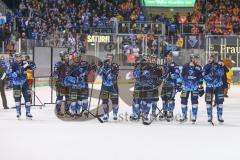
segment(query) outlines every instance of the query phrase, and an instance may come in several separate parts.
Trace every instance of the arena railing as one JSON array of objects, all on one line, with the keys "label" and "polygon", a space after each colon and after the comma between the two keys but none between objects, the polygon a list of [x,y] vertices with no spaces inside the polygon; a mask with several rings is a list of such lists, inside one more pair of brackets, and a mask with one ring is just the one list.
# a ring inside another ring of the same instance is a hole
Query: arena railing
[{"label": "arena railing", "polygon": [[[231,57],[235,61],[234,67],[239,67],[239,55],[240,49],[239,45],[240,35],[207,35],[201,34],[197,35],[191,34],[181,34],[173,36],[167,36],[152,34],[120,34],[102,33],[100,34],[95,34],[91,35],[85,34],[80,34],[81,40],[80,44],[74,44],[68,43],[67,45],[67,40],[63,41],[63,37],[57,36],[51,39],[39,40],[23,39],[19,39],[17,43],[13,45],[12,43],[6,42],[2,47],[4,53],[7,52],[21,51],[27,53],[32,53],[34,47],[45,47],[62,48],[81,49],[87,53],[87,54],[96,55],[103,57],[105,53],[109,53],[110,52],[117,55],[128,55],[134,52],[138,52],[138,54],[146,54],[144,55],[154,54],[159,57],[163,57],[169,51],[179,52],[179,55],[182,55],[190,50],[198,52],[205,52],[208,54],[220,53],[219,54],[221,58]],[[206,57],[204,57],[204,63],[206,63]],[[7,46],[11,43],[11,47]]]},{"label": "arena railing", "polygon": [[126,34],[127,33],[152,33],[160,35],[165,35],[165,25],[164,23],[149,21],[140,22],[140,21],[133,22],[129,21],[121,21],[123,22],[118,22],[118,33]]},{"label": "arena railing", "polygon": [[185,23],[187,24],[182,23],[180,24],[178,29],[179,29],[180,34],[193,34],[194,30],[193,32],[193,28],[199,30],[199,33],[203,33],[203,29],[205,25],[204,23]]}]

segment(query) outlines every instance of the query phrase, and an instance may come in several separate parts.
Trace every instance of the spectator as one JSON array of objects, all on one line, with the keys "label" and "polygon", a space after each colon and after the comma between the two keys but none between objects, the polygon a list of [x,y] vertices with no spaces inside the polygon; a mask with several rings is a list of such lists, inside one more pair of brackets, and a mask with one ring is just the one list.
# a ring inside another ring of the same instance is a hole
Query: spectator
[{"label": "spectator", "polygon": [[1,63],[0,66],[0,89],[2,101],[3,107],[5,109],[9,109],[7,105],[7,101],[5,93],[5,88],[6,72],[6,66],[4,57],[1,57],[0,62]]},{"label": "spectator", "polygon": [[231,59],[226,58],[222,60],[224,61],[223,62],[226,67],[227,67],[228,71],[226,74],[227,84],[227,85],[224,90],[224,97],[228,97],[228,91],[230,88],[231,82],[232,84],[233,76],[233,72],[232,68],[233,64]]}]

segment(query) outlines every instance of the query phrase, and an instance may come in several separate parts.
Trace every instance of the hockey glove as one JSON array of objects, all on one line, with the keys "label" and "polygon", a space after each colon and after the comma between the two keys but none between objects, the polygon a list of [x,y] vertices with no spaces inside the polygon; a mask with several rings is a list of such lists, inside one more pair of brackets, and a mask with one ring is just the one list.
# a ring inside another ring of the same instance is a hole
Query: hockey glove
[{"label": "hockey glove", "polygon": [[203,96],[205,92],[203,87],[201,86],[202,87],[198,87],[199,96],[202,97]]},{"label": "hockey glove", "polygon": [[182,91],[182,84],[181,83],[177,83],[176,88],[177,91],[180,92]]}]

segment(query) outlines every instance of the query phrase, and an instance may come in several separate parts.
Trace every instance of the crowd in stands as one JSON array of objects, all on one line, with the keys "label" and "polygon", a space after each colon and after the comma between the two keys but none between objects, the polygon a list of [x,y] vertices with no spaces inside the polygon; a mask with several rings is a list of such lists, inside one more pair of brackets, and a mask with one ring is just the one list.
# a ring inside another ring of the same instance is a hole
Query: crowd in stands
[{"label": "crowd in stands", "polygon": [[220,35],[239,34],[240,34],[240,5],[239,0],[233,0],[229,1],[221,0],[208,0],[206,5],[207,15],[208,16],[205,25],[207,33],[215,34]]},{"label": "crowd in stands", "polygon": [[133,0],[121,1],[95,0],[82,0],[78,1],[70,0],[46,0],[42,1],[36,0],[30,1],[22,1],[19,6],[19,10],[17,14],[17,22],[18,30],[22,36],[26,36],[32,39],[46,39],[47,36],[52,33],[59,32],[66,33],[64,32],[79,33],[89,33],[90,29],[93,28],[99,29],[100,32],[113,32],[111,28],[116,28],[117,21],[133,20],[138,18],[139,11],[139,7],[135,5]]},{"label": "crowd in stands", "polygon": [[[11,46],[18,37],[40,41],[43,44],[52,45],[60,47],[64,46],[65,47],[77,45],[81,48],[86,46],[86,42],[82,35],[85,34],[97,32],[106,33],[115,32],[117,27],[119,33],[139,34],[132,39],[136,39],[141,43],[147,37],[148,41],[148,45],[153,53],[156,47],[154,38],[150,35],[158,34],[162,34],[163,27],[161,24],[165,24],[166,34],[176,36],[176,42],[180,32],[196,35],[203,33],[207,33],[223,35],[230,34],[240,34],[240,13],[239,9],[240,5],[238,0],[225,1],[223,0],[196,0],[196,3],[192,13],[184,15],[177,13],[171,16],[161,13],[159,15],[151,16],[147,16],[142,12],[140,2],[139,0],[53,0],[20,0],[18,9],[12,13],[6,13],[7,21],[4,25],[0,25],[0,30],[1,40],[8,40],[7,44]],[[148,21],[153,22],[157,24],[151,25]],[[148,34],[146,36],[142,36],[142,34]],[[134,48],[135,44],[130,47]],[[138,51],[142,49],[134,49]]]}]

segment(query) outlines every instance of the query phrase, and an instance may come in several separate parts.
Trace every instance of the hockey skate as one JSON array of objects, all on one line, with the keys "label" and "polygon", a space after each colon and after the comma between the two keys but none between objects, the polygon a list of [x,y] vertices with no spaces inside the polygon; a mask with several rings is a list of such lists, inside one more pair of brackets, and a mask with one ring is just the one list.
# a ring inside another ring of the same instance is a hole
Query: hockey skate
[{"label": "hockey skate", "polygon": [[60,111],[56,113],[57,116],[62,117],[65,115]]},{"label": "hockey skate", "polygon": [[89,113],[89,111],[87,110],[83,110],[82,113],[85,117],[88,117]]},{"label": "hockey skate", "polygon": [[166,117],[167,122],[173,121],[174,117],[173,119],[173,112],[169,112]]},{"label": "hockey skate", "polygon": [[106,114],[104,114],[103,120],[104,122],[108,122],[109,116]]},{"label": "hockey skate", "polygon": [[187,115],[184,114],[179,120],[181,123],[187,122]]},{"label": "hockey skate", "polygon": [[167,116],[167,111],[163,111],[163,113],[160,113],[159,118],[160,121],[162,121],[166,120]]},{"label": "hockey skate", "polygon": [[148,124],[149,120],[148,115],[147,113],[143,113],[142,115],[142,119],[143,123],[147,122]]},{"label": "hockey skate", "polygon": [[196,122],[196,115],[192,115],[192,116],[191,120],[194,125]]},{"label": "hockey skate", "polygon": [[32,117],[31,113],[27,112],[26,114],[26,118],[30,120],[32,120],[33,115]]},{"label": "hockey skate", "polygon": [[65,116],[69,116],[70,118],[71,114],[69,110],[65,110],[64,114]]},{"label": "hockey skate", "polygon": [[214,124],[212,120],[212,116],[208,116],[208,123],[212,125],[213,127],[214,125]]},{"label": "hockey skate", "polygon": [[21,113],[20,112],[16,114],[18,115],[16,116],[19,121],[21,118]]},{"label": "hockey skate", "polygon": [[138,114],[131,114],[130,117],[130,121],[139,121],[140,117]]},{"label": "hockey skate", "polygon": [[118,119],[117,114],[113,114],[113,120],[117,121],[116,120]]},{"label": "hockey skate", "polygon": [[82,116],[83,111],[82,113],[79,109],[77,112],[76,110],[75,116],[74,114],[75,118],[83,117]]},{"label": "hockey skate", "polygon": [[219,123],[223,123],[224,121],[225,120],[221,117],[223,116],[218,116],[218,121]]},{"label": "hockey skate", "polygon": [[150,116],[151,121],[152,120],[156,118],[157,116],[157,114],[156,113],[152,113]]}]

